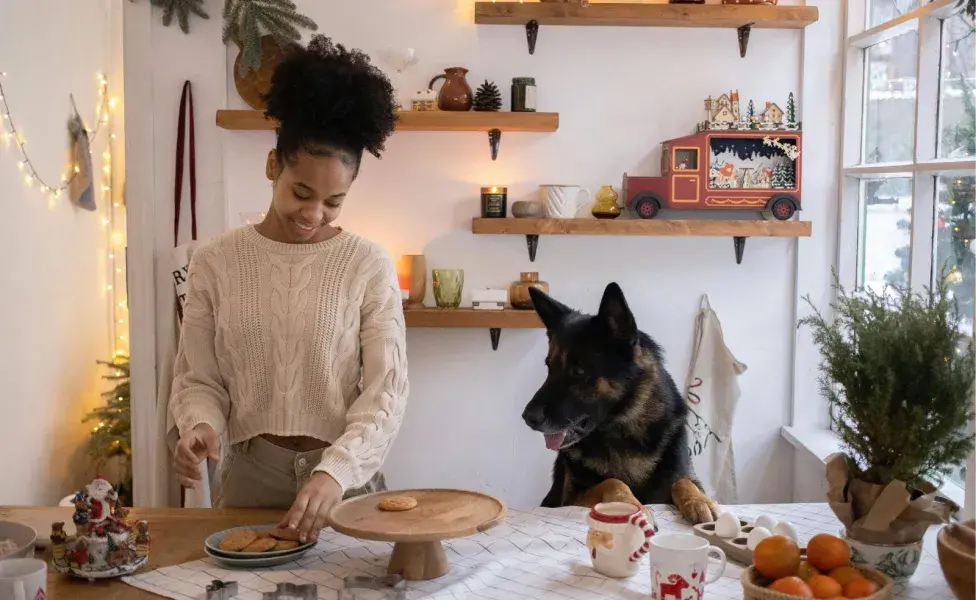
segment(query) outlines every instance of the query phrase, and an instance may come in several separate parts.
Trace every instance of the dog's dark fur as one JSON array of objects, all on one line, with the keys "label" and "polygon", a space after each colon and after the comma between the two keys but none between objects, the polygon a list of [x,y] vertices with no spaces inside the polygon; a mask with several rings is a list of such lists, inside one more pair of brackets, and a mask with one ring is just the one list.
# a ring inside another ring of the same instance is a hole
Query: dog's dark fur
[{"label": "dog's dark fur", "polygon": [[[554,464],[552,488],[541,503],[547,508],[574,504],[584,493],[608,479],[618,479],[626,484],[642,504],[675,503],[685,516],[696,522],[707,519],[716,506],[702,494],[688,451],[686,422],[687,406],[671,376],[664,368],[661,348],[639,328],[619,286],[613,282],[606,287],[597,316],[583,315],[536,289],[529,290],[535,307],[549,334],[548,376],[524,410],[523,418],[529,427],[546,435],[567,431]],[[696,506],[681,506],[690,501]]]}]

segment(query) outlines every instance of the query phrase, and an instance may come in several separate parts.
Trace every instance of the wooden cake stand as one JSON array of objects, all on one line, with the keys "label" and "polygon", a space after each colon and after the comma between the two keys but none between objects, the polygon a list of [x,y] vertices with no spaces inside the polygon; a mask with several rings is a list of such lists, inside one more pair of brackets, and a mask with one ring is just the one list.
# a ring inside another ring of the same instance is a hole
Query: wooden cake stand
[{"label": "wooden cake stand", "polygon": [[[449,573],[450,567],[441,541],[473,535],[491,528],[504,520],[506,508],[503,502],[491,496],[471,491],[444,489],[417,489],[380,492],[351,498],[336,505],[330,514],[330,524],[337,532],[360,539],[395,542],[388,568],[388,574],[399,574],[408,580],[430,580]],[[408,496],[416,499],[418,503],[413,509],[397,512],[379,510],[377,505],[381,500],[393,496]]]}]

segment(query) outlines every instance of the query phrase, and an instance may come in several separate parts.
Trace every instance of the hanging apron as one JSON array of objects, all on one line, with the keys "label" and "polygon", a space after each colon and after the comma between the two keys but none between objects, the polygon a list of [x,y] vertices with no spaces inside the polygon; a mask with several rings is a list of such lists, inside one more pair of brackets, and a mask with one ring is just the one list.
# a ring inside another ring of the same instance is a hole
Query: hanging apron
[{"label": "hanging apron", "polygon": [[703,295],[695,322],[691,360],[685,386],[685,395],[688,406],[689,450],[697,476],[705,487],[705,493],[721,504],[737,504],[737,495],[732,440],[733,421],[740,393],[737,379],[748,367],[735,358],[725,344],[721,325],[716,313],[711,309],[707,295]]}]

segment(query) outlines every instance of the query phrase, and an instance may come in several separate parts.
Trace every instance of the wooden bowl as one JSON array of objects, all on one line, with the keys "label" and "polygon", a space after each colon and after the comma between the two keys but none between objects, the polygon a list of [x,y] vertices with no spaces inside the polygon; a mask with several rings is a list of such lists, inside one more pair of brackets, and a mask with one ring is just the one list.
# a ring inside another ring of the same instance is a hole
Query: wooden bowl
[{"label": "wooden bowl", "polygon": [[940,566],[950,588],[959,600],[968,600],[976,597],[976,554],[974,554],[974,520],[971,519],[961,524],[951,524],[940,530],[937,536],[937,549]]},{"label": "wooden bowl", "polygon": [[[743,600],[799,600],[799,597],[771,590],[760,585],[769,581],[757,573],[753,565],[742,572],[740,579],[744,591]],[[894,583],[892,579],[880,572],[864,566],[855,566],[866,578],[878,584],[879,590],[875,593],[861,600],[888,600],[892,598]]]}]

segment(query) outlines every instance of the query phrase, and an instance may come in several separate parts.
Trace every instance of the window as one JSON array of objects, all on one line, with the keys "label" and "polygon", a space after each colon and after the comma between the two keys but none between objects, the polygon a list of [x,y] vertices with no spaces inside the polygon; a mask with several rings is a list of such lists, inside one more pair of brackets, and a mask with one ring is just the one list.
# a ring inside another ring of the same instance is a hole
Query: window
[{"label": "window", "polygon": [[[843,284],[880,289],[886,282],[919,291],[945,272],[950,274],[950,292],[958,303],[965,335],[974,336],[976,280],[976,213],[974,207],[976,184],[976,76],[973,69],[976,38],[970,2],[957,0],[853,0],[849,1],[847,49],[844,77],[843,171],[839,271]],[[965,467],[960,465],[949,478],[961,487],[966,483]]]}]

